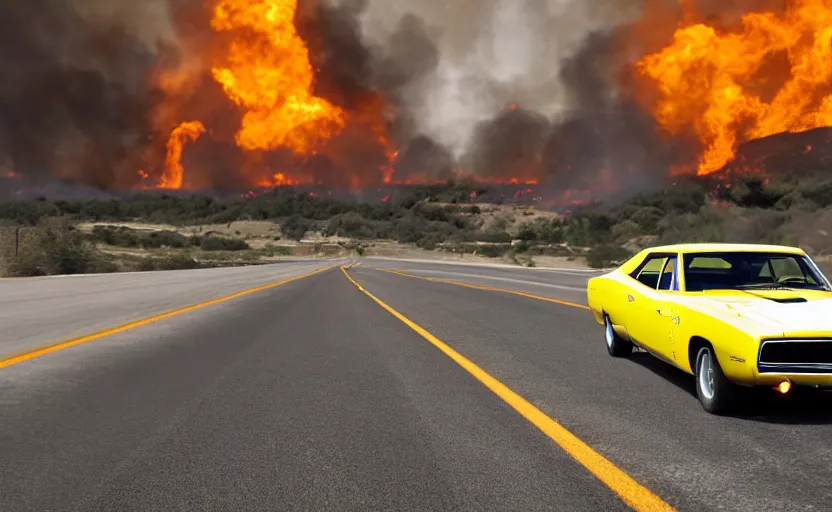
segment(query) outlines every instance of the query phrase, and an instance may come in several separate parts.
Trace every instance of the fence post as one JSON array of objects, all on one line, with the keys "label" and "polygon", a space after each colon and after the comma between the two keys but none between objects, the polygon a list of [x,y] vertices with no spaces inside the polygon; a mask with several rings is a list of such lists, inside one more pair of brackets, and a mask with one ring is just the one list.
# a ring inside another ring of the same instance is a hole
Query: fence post
[{"label": "fence post", "polygon": [[19,226],[15,228],[15,251],[14,253],[16,259],[19,255],[20,235],[20,230],[21,228]]}]

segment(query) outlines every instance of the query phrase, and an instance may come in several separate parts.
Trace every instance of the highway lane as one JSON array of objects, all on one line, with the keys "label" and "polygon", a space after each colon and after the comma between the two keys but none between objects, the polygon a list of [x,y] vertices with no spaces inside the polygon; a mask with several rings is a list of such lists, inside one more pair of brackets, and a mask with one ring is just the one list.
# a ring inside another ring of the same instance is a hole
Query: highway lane
[{"label": "highway lane", "polygon": [[832,402],[827,394],[811,393],[786,401],[766,394],[750,404],[736,417],[719,417],[707,414],[696,400],[692,378],[642,353],[629,360],[617,360],[606,355],[601,328],[585,310],[502,293],[473,289],[379,272],[363,265],[349,271],[362,286],[498,378],[680,510],[826,510],[832,495],[828,483],[831,477],[829,437],[832,433]]},{"label": "highway lane", "polygon": [[[336,269],[324,273],[0,369],[0,482],[0,510],[211,510],[246,509],[624,510],[622,501],[553,442],[459,366],[361,292]],[[832,405],[829,400],[774,405],[750,404],[742,417],[728,418],[707,415],[694,396],[692,379],[638,353],[631,361],[611,359],[604,349],[601,330],[585,310],[519,296],[428,281],[377,271],[368,259],[356,259],[348,273],[370,292],[461,353],[571,431],[678,510],[825,510],[831,495],[828,438],[832,431]],[[550,276],[542,283],[580,287],[586,276],[565,276],[524,269],[487,269],[398,262],[398,267],[414,275],[438,271],[470,274],[491,286],[520,287],[532,293],[570,300],[577,292],[534,284],[538,275]],[[495,282],[492,276],[533,283]]]},{"label": "highway lane", "polygon": [[414,275],[462,282],[479,285],[502,288],[586,304],[586,283],[593,276],[600,275],[604,271],[592,270],[566,269],[558,270],[539,268],[453,264],[449,263],[417,262],[398,261],[372,258],[366,258],[362,263],[362,267],[378,268],[401,271]]},{"label": "highway lane", "polygon": [[55,341],[82,336],[184,307],[309,272],[330,265],[338,264],[343,260],[309,259],[283,261],[269,265],[191,270],[110,274],[57,276],[17,279],[0,279],[0,359]]},{"label": "highway lane", "polygon": [[95,510],[575,510],[627,510],[618,497],[521,416],[417,334],[366,297],[336,269],[298,281],[191,312],[0,369],[0,482],[0,511]]}]

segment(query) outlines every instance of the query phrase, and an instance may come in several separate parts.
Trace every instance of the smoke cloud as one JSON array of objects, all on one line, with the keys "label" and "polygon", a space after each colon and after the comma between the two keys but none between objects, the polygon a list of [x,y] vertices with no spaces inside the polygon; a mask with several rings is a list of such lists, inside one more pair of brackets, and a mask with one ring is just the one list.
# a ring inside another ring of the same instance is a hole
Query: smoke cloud
[{"label": "smoke cloud", "polygon": [[[201,121],[208,130],[182,154],[188,188],[238,189],[255,170],[300,168],[330,186],[349,186],[373,181],[391,156],[378,139],[387,137],[399,151],[392,176],[394,180],[452,178],[461,169],[492,180],[538,181],[549,189],[592,188],[615,182],[629,190],[655,185],[686,149],[659,140],[654,122],[630,98],[625,71],[646,51],[667,38],[637,28],[662,17],[673,22],[655,25],[669,31],[684,16],[685,2],[674,0],[458,0],[453,2],[400,0],[299,0],[296,27],[307,44],[316,76],[314,93],[345,109],[350,120],[322,152],[300,161],[284,151],[245,153],[233,143],[241,115],[211,76],[210,67],[224,36],[210,30],[208,0],[33,0],[8,4],[0,25],[0,64],[5,73],[0,85],[0,172],[7,169],[32,180],[73,180],[105,190],[136,186],[140,168],[158,177],[168,133],[182,121]],[[750,8],[780,4],[785,0],[688,0],[702,16],[719,15],[728,23]]]},{"label": "smoke cloud", "polygon": [[30,178],[79,180],[94,186],[108,188],[123,185],[124,168],[131,168],[133,176],[141,166],[141,156],[150,136],[146,115],[154,107],[156,97],[145,81],[146,74],[155,65],[159,45],[176,46],[167,0],[136,2],[124,0],[32,0],[24,2],[5,2],[0,23],[0,67],[4,72],[0,84],[0,160],[3,168]]},{"label": "smoke cloud", "polygon": [[431,136],[459,157],[467,150],[478,124],[491,118],[507,104],[515,103],[550,118],[570,105],[570,92],[560,78],[562,63],[574,54],[588,35],[618,26],[636,15],[640,1],[564,0],[472,0],[453,2],[414,2],[406,0],[369,0],[361,18],[363,34],[368,42],[383,46],[400,21],[409,17],[421,20],[424,32],[437,50],[436,68],[424,70],[418,78],[403,88],[403,97],[413,113],[418,130]]}]

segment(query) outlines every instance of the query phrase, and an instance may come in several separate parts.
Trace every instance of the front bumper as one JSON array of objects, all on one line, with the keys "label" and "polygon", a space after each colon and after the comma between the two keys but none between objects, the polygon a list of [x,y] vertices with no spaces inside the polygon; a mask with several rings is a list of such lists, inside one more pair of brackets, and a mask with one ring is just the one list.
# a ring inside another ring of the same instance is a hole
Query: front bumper
[{"label": "front bumper", "polygon": [[754,385],[765,386],[775,386],[786,380],[790,381],[794,386],[804,386],[813,387],[821,389],[832,389],[832,375],[828,374],[785,373],[767,373],[763,374],[755,372]]}]

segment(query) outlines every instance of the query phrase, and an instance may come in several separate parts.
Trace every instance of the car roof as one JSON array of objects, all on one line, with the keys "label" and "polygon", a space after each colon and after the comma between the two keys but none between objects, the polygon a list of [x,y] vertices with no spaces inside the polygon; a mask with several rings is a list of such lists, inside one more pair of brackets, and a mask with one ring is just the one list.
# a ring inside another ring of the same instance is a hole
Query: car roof
[{"label": "car roof", "polygon": [[803,250],[797,247],[778,245],[752,244],[720,243],[690,243],[686,244],[677,244],[653,247],[645,249],[646,252],[667,252],[680,253],[703,252],[777,252],[795,254],[804,254]]},{"label": "car roof", "polygon": [[652,247],[642,250],[620,266],[618,270],[628,274],[635,270],[644,260],[646,256],[652,253],[700,253],[741,252],[768,252],[806,255],[802,249],[795,247],[775,245],[754,244],[710,243],[686,243]]}]

